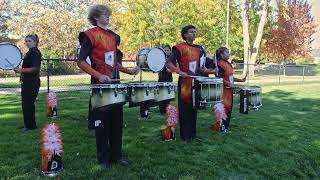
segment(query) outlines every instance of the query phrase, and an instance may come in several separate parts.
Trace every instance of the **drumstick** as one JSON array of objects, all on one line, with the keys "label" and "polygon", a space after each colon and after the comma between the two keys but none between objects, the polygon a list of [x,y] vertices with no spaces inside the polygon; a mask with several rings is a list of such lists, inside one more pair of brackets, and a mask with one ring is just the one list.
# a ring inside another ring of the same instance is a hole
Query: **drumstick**
[{"label": "drumstick", "polygon": [[124,81],[133,80],[133,78],[125,78],[121,79],[111,79],[111,81]]},{"label": "drumstick", "polygon": [[[189,75],[187,77],[196,78],[205,77],[203,76],[195,76]],[[179,76],[181,76],[180,74]]]}]

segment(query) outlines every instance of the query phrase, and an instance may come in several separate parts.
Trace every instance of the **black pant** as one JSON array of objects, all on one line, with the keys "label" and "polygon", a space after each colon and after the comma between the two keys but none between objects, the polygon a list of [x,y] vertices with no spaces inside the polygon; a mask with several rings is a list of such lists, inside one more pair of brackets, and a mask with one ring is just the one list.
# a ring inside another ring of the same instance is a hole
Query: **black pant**
[{"label": "black pant", "polygon": [[35,82],[33,81],[23,81],[22,85],[21,86],[22,107],[22,108],[24,119],[24,127],[30,129],[32,129],[37,128],[37,127],[35,119],[35,101],[37,97],[39,91],[40,85],[40,80],[36,80]]},{"label": "black pant", "polygon": [[94,120],[92,118],[92,112],[91,108],[92,110],[91,101],[91,97],[89,101],[88,116],[88,129],[95,129],[94,122]]},{"label": "black pant", "polygon": [[197,109],[193,107],[192,100],[191,103],[185,103],[181,98],[181,86],[179,81],[178,88],[178,108],[179,114],[180,132],[180,136],[182,140],[188,140],[192,139],[196,137],[196,129],[197,113]]},{"label": "black pant", "polygon": [[[167,68],[165,66],[164,70],[162,70],[159,74],[158,82],[172,82],[173,80],[172,75],[173,74],[169,72],[165,69]],[[167,101],[160,102],[159,105],[159,110],[161,114],[167,113],[166,112],[166,108],[167,106],[170,102],[170,100],[165,100]]]},{"label": "black pant", "polygon": [[122,140],[123,118],[123,106],[117,106],[110,109],[101,111],[92,111],[92,117],[94,120],[97,151],[97,158],[99,163],[108,163],[111,161],[116,161],[121,159],[122,153],[121,155],[122,148]]}]

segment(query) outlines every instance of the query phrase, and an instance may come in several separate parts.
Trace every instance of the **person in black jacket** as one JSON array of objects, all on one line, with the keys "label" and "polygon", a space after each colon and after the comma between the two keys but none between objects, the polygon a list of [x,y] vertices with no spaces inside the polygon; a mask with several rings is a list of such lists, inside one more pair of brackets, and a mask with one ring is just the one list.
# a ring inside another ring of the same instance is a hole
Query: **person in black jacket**
[{"label": "person in black jacket", "polygon": [[[165,66],[162,71],[159,73],[159,77],[158,82],[172,82],[173,80],[172,74]],[[164,101],[159,103],[159,110],[161,114],[165,114],[166,112],[166,108],[167,106],[170,102],[170,100],[166,100]],[[165,44],[162,48],[165,53],[167,59],[171,54],[171,49],[170,45]]]},{"label": "person in black jacket", "polygon": [[32,35],[27,35],[25,39],[25,43],[29,50],[26,54],[23,60],[22,68],[15,68],[14,71],[21,74],[20,78],[21,80],[21,90],[22,104],[22,108],[24,119],[24,128],[22,128],[22,131],[26,131],[38,128],[37,127],[35,119],[35,101],[37,97],[39,91],[40,85],[40,79],[39,75],[41,63],[41,53],[38,47],[39,39],[36,34],[30,34]]}]

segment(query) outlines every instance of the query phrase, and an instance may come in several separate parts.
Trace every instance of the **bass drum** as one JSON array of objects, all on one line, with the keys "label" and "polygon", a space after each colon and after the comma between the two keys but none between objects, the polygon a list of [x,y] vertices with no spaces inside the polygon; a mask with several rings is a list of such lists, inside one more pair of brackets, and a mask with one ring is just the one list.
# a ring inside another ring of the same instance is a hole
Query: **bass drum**
[{"label": "bass drum", "polygon": [[136,59],[137,64],[142,70],[156,72],[160,72],[165,66],[166,59],[165,54],[165,53],[162,49],[158,48],[143,48],[138,51],[138,53]]},{"label": "bass drum", "polygon": [[7,42],[3,42],[1,43],[0,44],[0,69],[7,70],[11,70],[19,66],[22,60],[22,54],[19,48],[16,46]]}]

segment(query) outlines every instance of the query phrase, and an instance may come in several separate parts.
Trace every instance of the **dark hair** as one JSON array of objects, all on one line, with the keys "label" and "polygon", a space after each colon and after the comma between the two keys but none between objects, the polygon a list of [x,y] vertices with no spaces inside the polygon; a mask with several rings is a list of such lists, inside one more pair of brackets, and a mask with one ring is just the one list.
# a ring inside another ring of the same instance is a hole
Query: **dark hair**
[{"label": "dark hair", "polygon": [[165,45],[162,45],[163,50],[164,48],[168,48],[171,49],[171,46],[167,44],[163,44]]},{"label": "dark hair", "polygon": [[196,29],[196,27],[192,25],[188,25],[184,27],[181,29],[181,35],[184,41],[185,40],[186,40],[184,35],[188,32],[189,29]]},{"label": "dark hair", "polygon": [[97,5],[92,6],[89,11],[88,17],[87,17],[90,23],[95,26],[97,25],[97,22],[95,18],[99,17],[101,14],[106,13],[111,16],[112,12],[111,8],[105,5],[99,4],[95,4]]},{"label": "dark hair", "polygon": [[30,34],[26,36],[25,39],[28,38],[32,39],[35,43],[36,41],[36,46],[38,46],[39,42],[39,36],[38,38],[37,34]]},{"label": "dark hair", "polygon": [[221,47],[217,49],[216,52],[216,58],[217,60],[221,60],[222,56],[223,53],[229,49],[225,47]]}]

